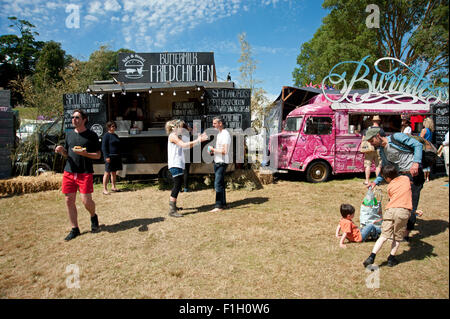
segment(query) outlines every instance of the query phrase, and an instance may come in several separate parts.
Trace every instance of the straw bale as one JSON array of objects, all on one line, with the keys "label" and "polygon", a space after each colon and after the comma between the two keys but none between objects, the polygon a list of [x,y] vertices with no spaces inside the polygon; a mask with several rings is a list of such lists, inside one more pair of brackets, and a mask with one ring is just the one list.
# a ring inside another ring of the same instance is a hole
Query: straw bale
[{"label": "straw bale", "polygon": [[268,170],[261,169],[255,173],[257,174],[257,175],[262,185],[272,184],[274,181],[274,176],[272,171]]},{"label": "straw bale", "polygon": [[263,187],[260,181],[252,169],[242,170],[244,169],[236,169],[232,174],[225,176],[225,180],[228,189],[235,190],[239,189],[244,188],[248,190],[253,190],[262,189]]},{"label": "straw bale", "polygon": [[58,174],[50,172],[46,172],[38,176],[20,176],[4,180],[0,180],[0,194],[5,195],[14,195],[18,194],[38,192],[42,191],[55,190],[60,189],[62,182],[62,174]]}]

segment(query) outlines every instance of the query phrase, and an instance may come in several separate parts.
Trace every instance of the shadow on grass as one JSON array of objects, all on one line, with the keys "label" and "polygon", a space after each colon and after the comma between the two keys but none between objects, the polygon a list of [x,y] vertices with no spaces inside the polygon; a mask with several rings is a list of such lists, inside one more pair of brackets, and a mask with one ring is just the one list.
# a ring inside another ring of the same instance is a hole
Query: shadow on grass
[{"label": "shadow on grass", "polygon": [[143,231],[147,231],[148,229],[148,225],[155,223],[164,221],[166,219],[162,217],[157,217],[155,218],[144,218],[131,220],[123,221],[117,224],[111,225],[101,225],[100,230],[100,232],[106,231],[111,233],[115,233],[120,231],[124,231],[133,228],[139,227],[138,230],[142,232]]},{"label": "shadow on grass", "polygon": [[[253,204],[257,205],[262,204],[268,201],[270,199],[266,197],[254,197],[252,198],[248,198],[241,200],[235,201],[227,204],[227,209],[233,209],[240,208],[238,209],[248,208],[248,205]],[[211,210],[215,207],[215,206],[214,202],[213,204],[200,206],[201,207],[191,208],[183,208],[183,210],[197,210],[193,212],[183,213],[184,216],[192,214],[207,212]]]},{"label": "shadow on grass", "polygon": [[[417,219],[417,229],[420,231],[411,237],[409,243],[403,241],[401,245],[409,245],[409,250],[405,250],[399,255],[397,257],[400,262],[405,262],[413,260],[423,260],[428,257],[435,257],[438,255],[433,252],[434,248],[435,247],[421,240],[422,239],[439,234],[446,231],[449,227],[449,222],[442,220],[427,220]],[[388,265],[386,260],[385,262],[381,263],[379,267]]]}]

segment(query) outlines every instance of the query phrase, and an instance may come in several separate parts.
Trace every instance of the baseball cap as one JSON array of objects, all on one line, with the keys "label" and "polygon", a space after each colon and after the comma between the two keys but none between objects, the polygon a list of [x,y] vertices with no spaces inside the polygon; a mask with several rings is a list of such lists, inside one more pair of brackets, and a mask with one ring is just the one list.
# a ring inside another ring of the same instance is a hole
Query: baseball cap
[{"label": "baseball cap", "polygon": [[368,129],[365,136],[364,135],[364,140],[367,141],[374,137],[381,132],[379,127],[372,127]]}]

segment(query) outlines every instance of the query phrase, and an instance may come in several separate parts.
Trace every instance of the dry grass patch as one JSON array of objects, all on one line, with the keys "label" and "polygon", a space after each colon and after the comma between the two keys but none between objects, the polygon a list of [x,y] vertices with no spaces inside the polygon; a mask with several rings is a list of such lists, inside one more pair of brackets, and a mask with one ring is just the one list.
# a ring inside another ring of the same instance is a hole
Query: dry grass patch
[{"label": "dry grass patch", "polygon": [[[102,230],[96,234],[90,233],[89,216],[78,197],[79,221],[82,235],[69,242],[62,241],[70,229],[63,196],[58,190],[0,198],[0,298],[7,298],[449,298],[449,237],[448,230],[449,212],[447,178],[440,178],[425,184],[421,197],[420,207],[426,212],[418,221],[411,244],[401,244],[398,258],[401,263],[392,269],[384,264],[390,248],[385,245],[376,260],[380,268],[380,289],[371,289],[366,286],[367,274],[361,263],[369,254],[374,242],[348,245],[348,249],[340,249],[334,234],[339,218],[339,205],[344,202],[354,205],[358,210],[365,192],[361,179],[337,180],[321,184],[282,180],[253,191],[244,189],[227,192],[228,210],[214,214],[207,212],[213,207],[215,192],[209,189],[180,194],[178,206],[183,207],[184,218],[173,219],[168,216],[168,203],[170,191],[150,187],[134,190],[121,186],[125,191],[106,196],[101,193],[101,185],[96,185],[94,196]],[[66,280],[70,274],[66,273],[66,266],[76,264],[80,271],[80,289],[66,287]]]}]

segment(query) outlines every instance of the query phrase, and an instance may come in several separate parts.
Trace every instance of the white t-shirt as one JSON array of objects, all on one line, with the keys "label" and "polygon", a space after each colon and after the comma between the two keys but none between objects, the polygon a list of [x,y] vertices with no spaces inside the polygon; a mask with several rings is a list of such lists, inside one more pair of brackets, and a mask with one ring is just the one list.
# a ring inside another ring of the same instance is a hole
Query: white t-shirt
[{"label": "white t-shirt", "polygon": [[231,141],[231,137],[229,132],[225,129],[224,129],[217,135],[216,140],[216,144],[215,148],[219,150],[223,150],[224,145],[228,145],[228,151],[224,156],[220,153],[215,152],[214,155],[214,162],[217,163],[230,163],[229,156]]},{"label": "white t-shirt", "polygon": [[[183,150],[183,148],[171,142],[170,141],[170,136],[169,134],[168,143],[168,168],[176,167],[178,168],[185,169],[185,160]],[[175,134],[174,132],[170,135]]]},{"label": "white t-shirt", "polygon": [[412,130],[410,126],[406,126],[408,127],[405,127],[403,131],[402,132],[402,133],[407,134],[411,134],[412,132]]}]

